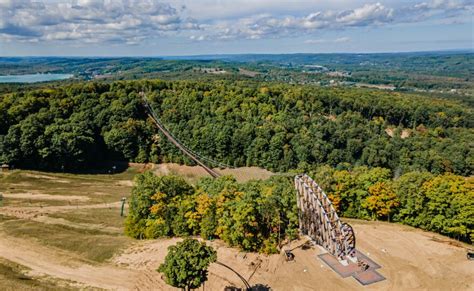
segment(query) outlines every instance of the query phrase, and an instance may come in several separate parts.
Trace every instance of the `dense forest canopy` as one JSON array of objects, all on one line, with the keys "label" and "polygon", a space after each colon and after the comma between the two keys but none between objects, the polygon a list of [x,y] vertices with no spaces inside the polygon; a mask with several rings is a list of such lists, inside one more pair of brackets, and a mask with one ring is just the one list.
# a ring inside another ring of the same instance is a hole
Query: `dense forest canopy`
[{"label": "dense forest canopy", "polygon": [[142,105],[138,92],[145,91],[162,121],[174,135],[192,149],[215,160],[235,166],[259,166],[275,171],[285,171],[298,168],[305,170],[324,164],[343,169],[349,165],[390,168],[396,175],[415,170],[425,170],[437,174],[448,172],[470,176],[473,172],[473,110],[455,102],[399,93],[362,89],[324,88],[307,85],[294,85],[245,81],[125,81],[121,82],[87,82],[15,93],[6,93],[0,96],[0,161],[27,168],[75,170],[105,161],[118,160],[141,162],[173,161],[191,163],[153,127]]},{"label": "dense forest canopy", "polygon": [[[453,101],[397,92],[348,88],[326,88],[318,86],[235,80],[179,81],[141,80],[143,81],[85,82],[15,90],[0,95],[0,162],[19,167],[71,171],[87,169],[112,161],[193,163],[161,135],[147,116],[139,92],[144,92],[162,121],[174,135],[190,148],[204,156],[235,166],[259,166],[277,172],[307,172],[326,190],[338,212],[345,217],[396,221],[473,242],[473,178],[463,177],[473,175],[474,158],[472,142],[474,138],[472,108]],[[192,186],[179,177],[157,177],[150,173],[138,176],[130,201],[130,211],[126,223],[126,234],[136,238],[197,235],[207,238],[219,238],[244,250],[275,253],[283,240],[296,236],[297,212],[292,178],[285,176],[278,176],[266,181],[256,181],[240,184],[230,177],[204,179]]]}]

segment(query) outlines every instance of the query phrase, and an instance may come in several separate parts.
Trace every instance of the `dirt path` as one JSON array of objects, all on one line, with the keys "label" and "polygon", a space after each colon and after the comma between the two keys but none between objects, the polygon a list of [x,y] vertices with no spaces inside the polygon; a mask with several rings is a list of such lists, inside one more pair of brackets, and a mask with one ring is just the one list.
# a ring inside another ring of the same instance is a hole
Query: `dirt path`
[{"label": "dirt path", "polygon": [[62,195],[55,195],[36,193],[17,193],[13,194],[5,193],[6,194],[2,194],[4,198],[22,199],[35,200],[47,200],[68,201],[75,201],[73,202],[82,201],[87,201],[91,198],[84,196]]},{"label": "dirt path", "polygon": [[[198,166],[190,166],[182,165],[171,163],[163,163],[161,164],[154,164],[153,171],[158,175],[166,175],[175,174],[189,179],[192,181],[196,180],[202,177],[207,177],[209,176],[203,168]],[[259,179],[264,180],[269,178],[275,174],[269,171],[259,168],[255,167],[239,167],[241,168],[229,169],[214,169],[214,171],[222,175],[233,175],[237,181],[242,182],[248,181],[254,179]]]},{"label": "dirt path", "polygon": [[42,215],[46,215],[52,213],[65,212],[73,210],[82,209],[94,209],[113,208],[117,208],[121,207],[121,202],[114,202],[112,203],[106,203],[83,205],[71,205],[55,206],[33,207],[26,207],[8,206],[0,208],[0,214],[8,216],[11,216],[22,219],[31,219]]},{"label": "dirt path", "polygon": [[135,286],[135,280],[140,274],[134,270],[121,268],[111,265],[91,265],[81,262],[73,257],[69,254],[56,249],[48,248],[27,240],[8,237],[2,234],[0,237],[0,257],[25,266],[32,270],[28,275],[37,276],[45,275],[69,280],[80,283],[85,286],[117,290],[132,290]]},{"label": "dirt path", "polygon": [[123,234],[123,228],[114,227],[98,224],[82,223],[70,221],[66,219],[46,216],[38,216],[31,219],[31,220],[42,223],[47,224],[63,225],[66,226],[79,229],[96,230],[112,234]]}]

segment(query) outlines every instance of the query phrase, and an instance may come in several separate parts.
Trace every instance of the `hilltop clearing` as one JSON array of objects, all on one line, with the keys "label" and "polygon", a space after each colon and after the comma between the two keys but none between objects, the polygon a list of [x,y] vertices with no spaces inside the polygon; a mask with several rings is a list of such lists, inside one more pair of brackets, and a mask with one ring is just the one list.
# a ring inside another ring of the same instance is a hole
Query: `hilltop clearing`
[{"label": "hilltop clearing", "polygon": [[[129,194],[133,174],[144,169],[140,166],[116,175],[83,175],[21,171],[11,172],[8,178],[1,180],[0,191],[9,194],[0,210],[0,270],[10,270],[0,277],[0,289],[18,286],[25,288],[23,276],[28,278],[30,286],[46,289],[67,287],[72,289],[95,288],[122,290],[171,290],[161,279],[161,275],[155,271],[166,255],[166,247],[175,243],[178,239],[166,239],[135,241],[123,235],[123,219],[120,215],[120,198]],[[350,220],[356,232],[358,248],[383,266],[380,270],[387,280],[365,288],[369,290],[395,290],[418,289],[443,290],[468,290],[474,288],[471,278],[474,266],[466,257],[466,245],[440,235],[396,224]],[[336,289],[355,290],[361,287],[353,278],[342,279],[316,257],[322,250],[318,247],[307,249],[295,248],[295,262],[285,262],[282,255],[262,255],[254,253],[243,253],[217,240],[210,243],[218,249],[218,260],[228,265],[254,285],[263,284],[275,290],[332,290]],[[234,273],[217,265],[212,265],[206,290],[222,290],[227,286],[243,287],[242,283]],[[40,195],[58,195],[59,199],[31,200],[23,195],[13,199],[14,193],[28,193],[34,190]],[[290,248],[302,244],[301,240],[292,242]],[[78,200],[68,200],[69,196],[84,197]]]}]

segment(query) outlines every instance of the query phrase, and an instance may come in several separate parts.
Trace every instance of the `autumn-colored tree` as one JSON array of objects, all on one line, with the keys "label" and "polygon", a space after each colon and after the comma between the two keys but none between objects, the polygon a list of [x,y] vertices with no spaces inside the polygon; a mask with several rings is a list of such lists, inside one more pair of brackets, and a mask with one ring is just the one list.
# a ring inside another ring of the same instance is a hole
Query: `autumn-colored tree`
[{"label": "autumn-colored tree", "polygon": [[390,184],[386,182],[379,182],[374,185],[369,187],[368,191],[369,195],[365,200],[364,207],[368,209],[372,214],[374,218],[386,219],[390,220],[390,216],[399,205],[399,202],[395,193]]},{"label": "autumn-colored tree", "polygon": [[[180,213],[181,199],[189,196],[193,194],[194,188],[187,183],[183,178],[176,176],[164,176],[160,177],[155,175],[151,172],[146,172],[135,177],[135,185],[132,190],[132,194],[129,200],[129,212],[125,224],[126,233],[132,237],[141,238],[155,238],[172,234],[173,228],[178,229],[182,224],[177,220],[185,215]],[[188,234],[187,228],[182,234]]]}]

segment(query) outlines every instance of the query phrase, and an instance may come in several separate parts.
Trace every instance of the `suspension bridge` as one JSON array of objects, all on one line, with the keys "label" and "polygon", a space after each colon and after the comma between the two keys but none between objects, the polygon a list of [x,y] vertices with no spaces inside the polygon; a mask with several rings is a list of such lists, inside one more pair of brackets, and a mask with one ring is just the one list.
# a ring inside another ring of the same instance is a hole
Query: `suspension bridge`
[{"label": "suspension bridge", "polygon": [[[347,223],[341,221],[331,201],[327,195],[317,183],[306,174],[294,176],[297,195],[298,214],[300,233],[310,238],[311,241],[320,246],[328,253],[318,255],[324,262],[336,272],[343,277],[352,276],[362,284],[365,285],[377,282],[386,279],[376,271],[380,266],[366,256],[356,250],[356,242],[355,233],[352,227]],[[149,102],[144,92],[139,92],[149,117],[164,136],[187,156],[201,167],[215,179],[221,175],[210,166],[214,165],[221,168],[234,168],[204,156],[190,149],[170,132],[161,121]]]},{"label": "suspension bridge", "polygon": [[207,165],[215,165],[222,168],[233,168],[232,166],[225,164],[216,161],[201,155],[188,148],[185,144],[179,141],[164,125],[160,120],[148,101],[144,92],[140,92],[141,97],[144,105],[147,110],[148,115],[163,135],[187,156],[192,160],[202,167],[208,173],[213,177],[216,178],[220,176],[220,174]]}]

